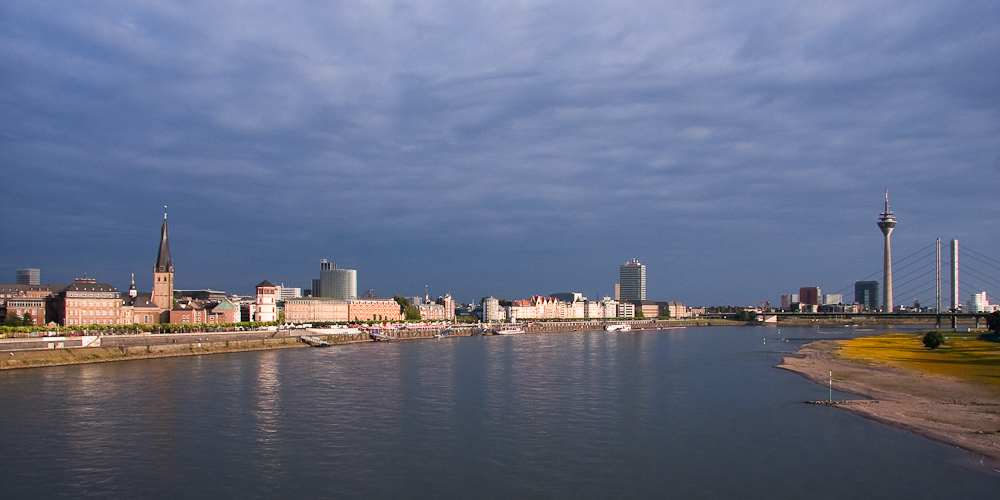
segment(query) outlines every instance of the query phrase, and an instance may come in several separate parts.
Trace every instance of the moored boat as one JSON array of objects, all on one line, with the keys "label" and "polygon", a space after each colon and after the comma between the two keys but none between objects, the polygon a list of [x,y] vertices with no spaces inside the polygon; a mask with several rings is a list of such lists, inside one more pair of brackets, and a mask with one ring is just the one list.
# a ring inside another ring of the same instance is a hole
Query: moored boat
[{"label": "moored boat", "polygon": [[627,324],[615,324],[613,325],[606,325],[605,328],[606,331],[631,331],[631,326]]},{"label": "moored boat", "polygon": [[520,328],[505,328],[494,332],[494,335],[510,335],[524,333],[524,330]]}]

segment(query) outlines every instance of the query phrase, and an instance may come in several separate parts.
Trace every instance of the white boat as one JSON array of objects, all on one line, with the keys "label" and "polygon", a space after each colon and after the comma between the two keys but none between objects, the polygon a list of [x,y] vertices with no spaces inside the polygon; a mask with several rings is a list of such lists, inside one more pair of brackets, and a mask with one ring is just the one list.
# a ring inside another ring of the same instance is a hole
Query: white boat
[{"label": "white boat", "polygon": [[494,332],[495,335],[510,335],[524,333],[524,330],[519,328],[506,328],[501,330]]},{"label": "white boat", "polygon": [[614,325],[606,325],[605,328],[606,331],[631,331],[631,326],[627,324],[616,324]]}]

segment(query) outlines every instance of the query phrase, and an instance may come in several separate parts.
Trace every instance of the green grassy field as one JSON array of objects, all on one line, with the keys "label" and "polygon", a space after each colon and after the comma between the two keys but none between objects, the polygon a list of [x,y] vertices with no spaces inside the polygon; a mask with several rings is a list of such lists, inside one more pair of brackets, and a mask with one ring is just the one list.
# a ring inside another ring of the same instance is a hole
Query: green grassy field
[{"label": "green grassy field", "polygon": [[984,384],[1000,391],[1000,343],[978,340],[975,333],[964,333],[946,332],[947,339],[943,345],[934,350],[924,347],[922,341],[923,333],[913,334],[891,334],[840,341],[836,354],[846,359],[867,363],[897,367],[933,375],[941,375],[954,377],[976,384]]}]

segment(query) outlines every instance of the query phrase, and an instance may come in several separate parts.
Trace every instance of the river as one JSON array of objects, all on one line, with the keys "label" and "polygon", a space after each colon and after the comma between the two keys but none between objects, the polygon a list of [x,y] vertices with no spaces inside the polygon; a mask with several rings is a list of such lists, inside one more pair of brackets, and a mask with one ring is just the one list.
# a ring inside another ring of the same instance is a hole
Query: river
[{"label": "river", "polygon": [[107,498],[789,498],[835,499],[998,498],[1000,473],[982,465],[979,456],[837,410],[802,402],[827,398],[827,388],[773,366],[804,339],[842,337],[856,332],[847,328],[781,328],[745,327],[715,327],[633,332],[582,332],[494,337],[467,337],[183,357],[0,371],[0,498],[100,497]]}]

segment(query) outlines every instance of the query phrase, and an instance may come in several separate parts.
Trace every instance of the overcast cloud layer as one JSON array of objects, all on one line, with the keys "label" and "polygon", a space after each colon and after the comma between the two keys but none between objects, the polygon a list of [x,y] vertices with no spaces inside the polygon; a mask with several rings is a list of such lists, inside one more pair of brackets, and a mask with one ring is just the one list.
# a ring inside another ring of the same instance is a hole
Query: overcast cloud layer
[{"label": "overcast cloud layer", "polygon": [[758,303],[812,285],[832,293],[881,269],[881,235],[875,223],[886,187],[899,223],[893,239],[897,257],[949,238],[1000,261],[1000,3],[993,1],[855,1],[377,2],[45,2],[8,0],[0,4],[0,282],[13,282],[15,268],[41,267],[43,282],[64,283],[84,274],[125,289],[132,271],[141,290],[150,289],[163,205],[168,205],[177,286],[247,293],[262,279],[308,289],[322,257],[359,271],[359,286],[384,296],[452,293],[463,302],[489,294],[512,298],[577,290],[594,299],[612,293],[619,265],[635,256],[648,266],[648,298],[700,305]]}]

